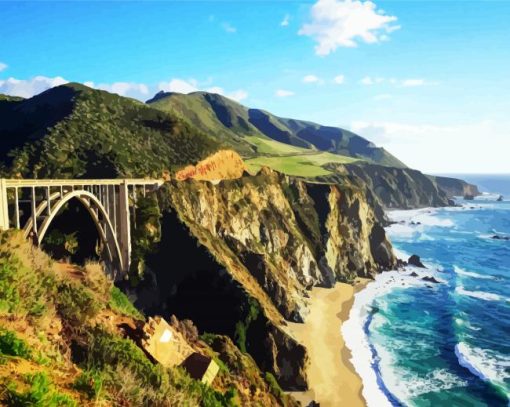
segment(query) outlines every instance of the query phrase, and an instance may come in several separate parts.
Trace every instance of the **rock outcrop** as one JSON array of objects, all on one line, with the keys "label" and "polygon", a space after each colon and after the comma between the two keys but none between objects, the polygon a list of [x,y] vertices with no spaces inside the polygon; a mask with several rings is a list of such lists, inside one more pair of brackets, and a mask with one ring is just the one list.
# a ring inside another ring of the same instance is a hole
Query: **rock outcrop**
[{"label": "rock outcrop", "polygon": [[470,184],[462,180],[454,178],[436,176],[435,179],[438,186],[446,193],[449,198],[452,198],[458,196],[471,196],[475,197],[481,194],[480,193],[476,185]]},{"label": "rock outcrop", "polygon": [[325,179],[344,184],[352,184],[364,189],[369,201],[372,195],[383,208],[397,209],[410,209],[422,207],[437,207],[449,205],[447,193],[440,187],[433,177],[424,174],[419,171],[407,168],[395,168],[372,164],[349,164],[345,165],[330,165],[336,174]]},{"label": "rock outcrop", "polygon": [[291,321],[301,322],[306,311],[306,298],[305,291],[314,286],[330,286],[336,281],[351,281],[357,276],[370,277],[381,269],[393,266],[396,261],[382,227],[378,223],[373,211],[365,198],[362,190],[338,185],[310,184],[284,176],[268,169],[263,169],[257,176],[247,176],[237,180],[224,181],[217,185],[206,182],[174,182],[167,184],[163,193],[170,199],[169,203],[193,234],[253,297],[257,298],[269,316],[278,319],[280,315]]},{"label": "rock outcrop", "polygon": [[[204,294],[210,298],[210,310],[196,309],[183,316],[194,320],[199,328],[210,329],[210,318],[222,319],[220,313],[230,309],[221,305],[231,303],[232,310],[240,310],[239,315],[230,317],[233,326],[225,326],[217,333],[228,334],[253,357],[262,370],[273,373],[285,389],[304,390],[307,386],[305,370],[307,362],[306,350],[280,327],[287,321],[302,322],[307,313],[307,291],[314,286],[330,287],[337,281],[351,282],[358,276],[369,277],[396,264],[396,259],[377,216],[360,188],[330,184],[310,183],[294,179],[265,168],[258,175],[216,182],[190,180],[167,182],[157,194],[162,210],[176,218],[170,231],[162,224],[162,241],[159,248],[159,257],[172,252],[170,265],[161,258],[146,264],[158,278],[152,290],[138,293],[140,300],[149,299],[154,312],[176,312],[166,298],[183,291],[187,304],[180,303],[178,311],[186,313],[186,307],[193,307],[193,294],[205,301]],[[211,255],[210,260],[187,259],[188,265],[178,266],[186,248],[180,244],[189,239],[196,256],[198,244]],[[199,278],[185,275],[195,269],[202,271]],[[187,232],[177,232],[175,221],[185,226]],[[231,283],[224,277],[225,273],[235,282]],[[206,291],[208,284],[215,297]],[[158,301],[163,309],[154,308]],[[222,291],[227,297],[218,297]]]}]

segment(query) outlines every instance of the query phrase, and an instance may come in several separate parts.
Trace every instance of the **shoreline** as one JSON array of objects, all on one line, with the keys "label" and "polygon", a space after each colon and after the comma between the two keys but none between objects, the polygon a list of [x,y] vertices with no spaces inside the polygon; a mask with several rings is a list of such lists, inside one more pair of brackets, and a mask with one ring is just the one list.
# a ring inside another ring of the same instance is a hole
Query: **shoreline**
[{"label": "shoreline", "polygon": [[367,404],[362,394],[363,385],[361,377],[357,374],[351,362],[351,353],[345,343],[341,330],[342,324],[349,318],[349,314],[354,302],[354,295],[361,290],[372,280],[368,279],[357,278],[355,284],[336,283],[334,287],[328,288],[314,287],[310,293],[310,312],[306,317],[304,323],[288,323],[288,330],[293,337],[307,349],[309,360],[306,370],[309,386],[309,390],[305,392],[290,392],[294,397],[304,405],[308,405],[312,400],[318,403],[323,407],[330,407],[342,405],[351,407],[366,406]]}]

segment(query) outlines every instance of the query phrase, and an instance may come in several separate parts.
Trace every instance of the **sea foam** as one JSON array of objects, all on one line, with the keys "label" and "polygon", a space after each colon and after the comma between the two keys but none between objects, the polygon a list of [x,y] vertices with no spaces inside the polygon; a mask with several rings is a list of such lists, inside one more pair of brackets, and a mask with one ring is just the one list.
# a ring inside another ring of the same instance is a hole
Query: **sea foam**
[{"label": "sea foam", "polygon": [[490,275],[483,275],[475,272],[469,271],[467,271],[455,265],[454,264],[454,269],[455,273],[459,275],[464,276],[481,279],[495,279],[495,277]]},{"label": "sea foam", "polygon": [[465,290],[463,286],[460,285],[456,287],[455,292],[457,294],[471,297],[488,301],[505,301],[510,302],[510,298],[507,298],[494,293],[492,293],[481,291],[473,291]]},{"label": "sea foam", "polygon": [[455,347],[455,351],[459,364],[467,369],[473,374],[485,381],[489,381],[498,386],[508,394],[510,394],[508,389],[505,384],[505,380],[510,378],[510,360],[503,355],[483,349],[473,347],[463,342],[459,342]]},{"label": "sea foam", "polygon": [[[376,276],[375,281],[371,282],[362,290],[356,294],[353,305],[350,311],[349,318],[342,326],[342,334],[346,344],[352,355],[351,361],[356,371],[363,381],[363,389],[362,393],[369,407],[376,407],[393,406],[381,387],[381,379],[374,369],[376,362],[365,331],[365,326],[372,310],[372,305],[375,299],[384,295],[396,288],[403,288],[415,286],[424,286],[425,282],[416,277],[412,277],[407,273],[396,271],[389,271]],[[387,321],[376,318],[375,324],[383,324]],[[418,270],[411,266],[407,271]],[[390,389],[392,393],[394,389]]]}]

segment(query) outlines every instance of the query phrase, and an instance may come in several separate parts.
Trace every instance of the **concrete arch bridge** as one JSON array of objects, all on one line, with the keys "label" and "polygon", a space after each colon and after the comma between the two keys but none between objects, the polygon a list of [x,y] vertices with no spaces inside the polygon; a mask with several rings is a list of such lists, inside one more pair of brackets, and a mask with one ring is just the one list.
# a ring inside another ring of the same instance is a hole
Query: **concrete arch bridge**
[{"label": "concrete arch bridge", "polygon": [[[134,212],[137,197],[157,189],[163,184],[163,180],[147,179],[103,179],[99,180],[45,179],[0,179],[0,229],[5,230],[13,228],[22,229],[25,237],[33,240],[34,244],[40,245],[52,222],[66,203],[74,199],[81,203],[93,220],[101,240],[106,250],[106,260],[110,269],[116,277],[124,276],[129,271],[131,252],[130,212]],[[28,210],[19,209],[28,206]]]}]

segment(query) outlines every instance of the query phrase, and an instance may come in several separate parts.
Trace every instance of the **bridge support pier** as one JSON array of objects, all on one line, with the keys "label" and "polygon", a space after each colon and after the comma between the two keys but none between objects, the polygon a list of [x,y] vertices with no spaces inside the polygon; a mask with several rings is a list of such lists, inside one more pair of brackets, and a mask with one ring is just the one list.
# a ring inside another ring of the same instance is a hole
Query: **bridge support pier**
[{"label": "bridge support pier", "polygon": [[7,188],[7,184],[5,179],[0,179],[0,229],[5,230],[9,229],[9,217],[8,211]]},{"label": "bridge support pier", "polygon": [[119,225],[118,235],[119,243],[123,259],[122,264],[123,262],[124,273],[128,273],[129,271],[131,256],[131,239],[130,220],[129,197],[129,191],[127,182],[125,180],[119,187],[119,194],[118,209]]}]

